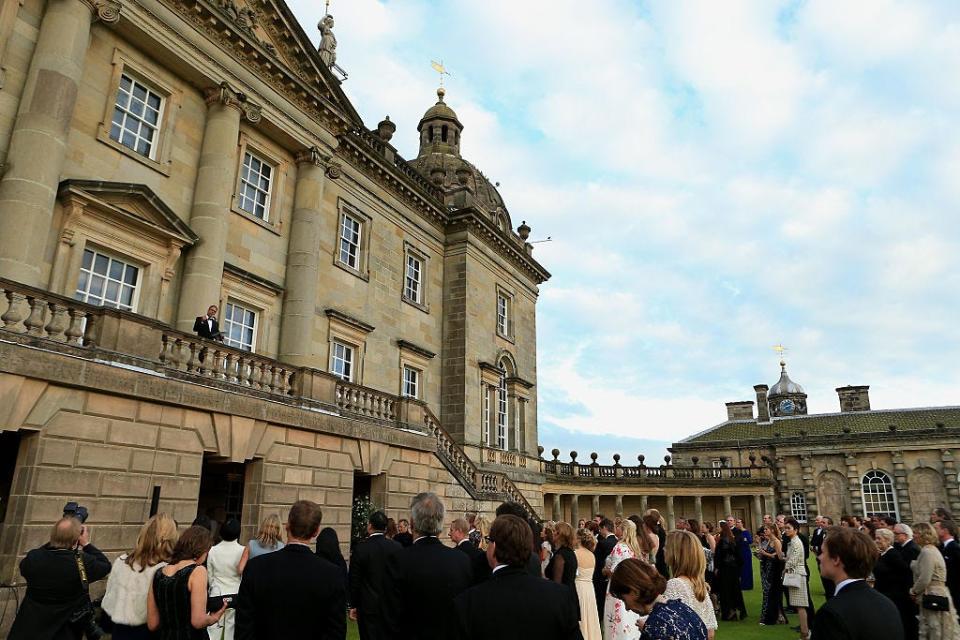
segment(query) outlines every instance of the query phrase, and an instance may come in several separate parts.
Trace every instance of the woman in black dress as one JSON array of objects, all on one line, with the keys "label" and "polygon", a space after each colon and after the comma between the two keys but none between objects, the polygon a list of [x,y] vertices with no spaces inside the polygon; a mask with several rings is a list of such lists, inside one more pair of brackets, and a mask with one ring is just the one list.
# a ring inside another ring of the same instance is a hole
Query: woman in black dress
[{"label": "woman in black dress", "polygon": [[716,576],[721,612],[721,619],[726,620],[741,620],[746,618],[747,614],[740,583],[740,576],[742,568],[742,561],[736,539],[727,521],[721,521],[719,538],[717,544],[715,558]]},{"label": "woman in black dress", "polygon": [[911,599],[910,590],[913,584],[913,573],[903,556],[893,547],[894,541],[894,534],[890,529],[880,528],[875,531],[875,540],[880,554],[873,571],[875,581],[874,586],[876,591],[886,596],[896,605],[904,627],[904,636],[907,640],[916,639],[918,635],[918,624],[916,606]]},{"label": "woman in black dress", "polygon": [[568,523],[560,522],[554,527],[554,553],[545,569],[545,577],[555,582],[566,585],[576,594],[575,580],[577,572],[578,562],[573,548],[574,542],[574,531]]},{"label": "woman in black dress", "polygon": [[764,525],[758,538],[757,554],[760,560],[760,574],[763,598],[762,603],[760,625],[767,625],[783,624],[787,622],[786,618],[782,610],[782,577],[784,565],[782,549],[782,542],[779,532],[774,525]]},{"label": "woman in black dress", "polygon": [[226,611],[226,602],[216,613],[207,613],[208,584],[206,567],[202,566],[212,545],[212,538],[209,530],[201,526],[192,526],[181,535],[175,547],[169,564],[156,572],[148,592],[148,615],[147,624],[150,631],[157,632],[159,640],[208,640],[207,627],[217,623]]},{"label": "woman in black dress", "polygon": [[345,588],[349,597],[349,587],[348,568],[341,551],[338,536],[335,530],[330,527],[325,527],[319,534],[316,541],[316,555],[328,561],[337,566],[341,573]]}]

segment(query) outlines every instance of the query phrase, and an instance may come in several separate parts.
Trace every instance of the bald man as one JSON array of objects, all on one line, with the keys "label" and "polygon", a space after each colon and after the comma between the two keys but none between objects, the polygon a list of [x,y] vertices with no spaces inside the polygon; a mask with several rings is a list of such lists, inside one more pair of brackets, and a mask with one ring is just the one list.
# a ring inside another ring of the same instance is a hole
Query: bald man
[{"label": "bald man", "polygon": [[40,637],[55,640],[75,640],[79,638],[69,622],[72,615],[89,603],[89,596],[82,581],[78,560],[82,562],[88,584],[106,578],[112,566],[104,554],[89,542],[89,530],[74,517],[63,517],[54,526],[48,543],[27,553],[20,565],[20,572],[27,584],[25,597],[10,631],[9,640],[35,640]]}]

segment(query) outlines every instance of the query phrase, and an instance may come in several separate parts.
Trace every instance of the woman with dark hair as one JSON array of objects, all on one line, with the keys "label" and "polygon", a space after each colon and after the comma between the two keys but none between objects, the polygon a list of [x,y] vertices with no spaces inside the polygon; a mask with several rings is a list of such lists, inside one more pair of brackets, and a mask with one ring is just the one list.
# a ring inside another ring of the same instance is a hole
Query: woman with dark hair
[{"label": "woman with dark hair", "polygon": [[799,536],[799,522],[792,517],[785,520],[784,533],[789,542],[786,552],[786,558],[783,583],[788,595],[788,604],[797,609],[800,627],[801,639],[809,639],[808,616],[808,610],[809,600],[806,583],[807,571],[803,546]]},{"label": "woman with dark hair", "polygon": [[610,579],[610,594],[623,601],[626,608],[646,618],[637,625],[641,627],[641,640],[707,640],[707,629],[697,613],[679,599],[666,600],[662,596],[666,588],[666,579],[656,570],[655,566],[635,558],[626,558],[617,565]]},{"label": "woman with dark hair", "polygon": [[349,582],[347,565],[341,551],[338,536],[335,530],[330,527],[325,527],[320,532],[316,541],[316,555],[330,562],[339,568],[342,575],[345,588],[349,595]]},{"label": "woman with dark hair", "polygon": [[757,549],[757,554],[760,559],[760,572],[762,592],[762,601],[760,625],[767,625],[786,624],[787,620],[782,610],[782,586],[783,562],[782,540],[779,532],[774,524],[765,524],[762,528],[762,534]]},{"label": "woman with dark hair", "polygon": [[[211,596],[234,596],[238,593],[241,578],[240,565],[245,549],[238,541],[241,531],[240,521],[231,517],[221,527],[219,533],[222,540],[210,549],[207,560],[208,579]],[[207,628],[211,640],[234,640],[235,614],[233,610],[228,610],[222,619],[215,625]]]},{"label": "woman with dark hair", "polygon": [[398,529],[396,521],[394,518],[388,518],[387,525],[385,532],[385,537],[392,540],[394,539],[398,532]]},{"label": "woman with dark hair", "polygon": [[573,549],[575,542],[573,529],[568,523],[560,522],[555,525],[554,546],[554,552],[545,570],[545,578],[564,585],[575,591],[575,580],[577,573],[578,563],[576,555]]},{"label": "woman with dark hair", "polygon": [[216,613],[207,613],[207,571],[203,564],[211,547],[212,539],[210,531],[201,526],[192,526],[182,533],[174,548],[169,564],[156,572],[148,593],[147,625],[150,631],[158,632],[159,640],[208,640],[207,627],[217,623],[223,616],[226,610],[226,601]]},{"label": "woman with dark hair", "polygon": [[716,570],[716,582],[721,611],[721,620],[743,620],[747,615],[740,584],[742,561],[735,537],[727,521],[721,521],[719,538],[717,543],[715,560]]}]

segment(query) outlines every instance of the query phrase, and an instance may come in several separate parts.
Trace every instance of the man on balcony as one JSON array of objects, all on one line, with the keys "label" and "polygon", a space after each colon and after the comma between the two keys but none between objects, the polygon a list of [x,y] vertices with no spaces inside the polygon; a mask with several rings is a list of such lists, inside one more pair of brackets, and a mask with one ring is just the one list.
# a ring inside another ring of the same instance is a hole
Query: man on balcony
[{"label": "man on balcony", "polygon": [[223,341],[223,337],[219,329],[218,321],[216,317],[218,310],[217,305],[211,305],[207,311],[206,316],[200,316],[196,318],[193,329],[200,338],[212,340]]}]

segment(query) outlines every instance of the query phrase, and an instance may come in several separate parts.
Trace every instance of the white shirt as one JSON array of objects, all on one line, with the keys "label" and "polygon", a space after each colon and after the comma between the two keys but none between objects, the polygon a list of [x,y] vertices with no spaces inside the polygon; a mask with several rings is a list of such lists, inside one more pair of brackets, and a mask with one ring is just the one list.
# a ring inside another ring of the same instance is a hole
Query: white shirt
[{"label": "white shirt", "polygon": [[835,588],[834,595],[835,596],[846,586],[854,582],[863,581],[863,579],[853,579],[847,578],[849,579],[844,580],[837,584]]},{"label": "white shirt", "polygon": [[212,333],[214,321],[214,318],[208,316],[207,319],[208,328]]},{"label": "white shirt", "polygon": [[498,564],[497,566],[492,569],[491,575],[504,568],[509,566],[510,565],[502,564]]}]

